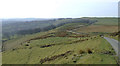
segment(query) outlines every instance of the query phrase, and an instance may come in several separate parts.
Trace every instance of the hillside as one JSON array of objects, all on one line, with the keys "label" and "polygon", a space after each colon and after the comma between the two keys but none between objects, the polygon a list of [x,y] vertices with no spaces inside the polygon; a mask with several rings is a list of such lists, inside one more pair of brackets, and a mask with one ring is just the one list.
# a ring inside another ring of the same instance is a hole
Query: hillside
[{"label": "hillside", "polygon": [[109,35],[115,32],[118,32],[117,18],[84,18],[80,19],[76,18],[78,19],[64,19],[56,20],[53,22],[51,22],[53,26],[54,25],[63,24],[53,29],[51,29],[47,31],[34,33],[32,34],[27,34],[23,36],[17,37],[18,38],[8,40],[4,42],[3,49],[3,61],[2,59],[3,64],[117,64],[116,58],[115,56],[115,52],[111,45],[103,38],[99,35],[111,36]]},{"label": "hillside", "polygon": [[75,18],[77,19],[67,18],[57,18],[59,19],[55,18],[57,19],[48,19],[44,20],[36,19],[37,20],[33,19],[35,20],[32,19],[30,22],[30,20],[28,21],[24,21],[26,20],[22,21],[24,20],[18,21],[20,19],[16,20],[18,19],[8,21],[6,20],[7,21],[4,20],[2,24],[2,29],[3,31],[2,30],[3,35],[4,36],[2,36],[4,40],[2,41],[6,41],[23,35],[36,33],[41,32],[47,31],[63,25],[65,24],[74,22],[75,23],[76,22],[92,24],[92,23],[97,22],[89,19]]}]

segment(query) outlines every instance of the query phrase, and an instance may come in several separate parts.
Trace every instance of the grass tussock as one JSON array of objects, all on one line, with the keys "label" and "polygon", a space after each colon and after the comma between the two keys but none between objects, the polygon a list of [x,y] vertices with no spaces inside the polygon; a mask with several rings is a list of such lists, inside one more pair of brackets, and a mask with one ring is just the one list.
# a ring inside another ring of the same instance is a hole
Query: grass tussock
[{"label": "grass tussock", "polygon": [[88,48],[87,51],[88,54],[92,54],[92,52],[93,54],[92,49]]},{"label": "grass tussock", "polygon": [[82,54],[86,52],[84,50],[81,50],[80,49],[79,54]]}]

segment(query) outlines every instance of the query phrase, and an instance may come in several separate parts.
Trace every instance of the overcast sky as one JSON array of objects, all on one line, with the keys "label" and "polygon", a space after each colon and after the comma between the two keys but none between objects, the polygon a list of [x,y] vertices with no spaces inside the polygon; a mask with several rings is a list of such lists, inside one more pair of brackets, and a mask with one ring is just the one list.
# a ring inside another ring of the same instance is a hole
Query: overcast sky
[{"label": "overcast sky", "polygon": [[107,17],[116,16],[118,15],[118,1],[120,0],[0,0],[0,18],[66,18],[73,17],[71,18],[87,17],[93,16],[94,17],[99,16],[104,17],[109,16]]}]

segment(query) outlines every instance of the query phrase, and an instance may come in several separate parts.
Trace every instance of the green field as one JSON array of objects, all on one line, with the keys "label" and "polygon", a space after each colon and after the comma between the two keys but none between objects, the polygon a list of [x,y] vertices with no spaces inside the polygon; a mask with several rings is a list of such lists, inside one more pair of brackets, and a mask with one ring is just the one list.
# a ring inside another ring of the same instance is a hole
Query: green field
[{"label": "green field", "polygon": [[[74,60],[75,61],[76,61],[75,63],[80,63],[85,64],[83,63],[90,64],[94,64],[92,63],[100,64],[98,63],[106,64],[110,63],[111,64],[116,64],[116,62],[113,56],[115,54],[113,49],[112,48],[109,43],[102,38],[99,37],[91,39],[85,41],[75,42],[77,43],[73,42],[80,39],[76,38],[67,38],[57,37],[55,38],[51,38],[40,40],[31,41],[29,44],[29,46],[25,46],[25,44],[14,50],[11,50],[3,53],[3,64],[15,64],[17,63],[24,64],[28,63],[27,64],[31,63],[29,64],[41,64],[40,61],[46,57],[50,58],[51,57],[58,55],[59,55],[68,51],[71,51],[71,53],[65,56],[61,56],[54,59],[53,60],[44,62],[46,64],[50,63],[57,64],[61,63],[63,64],[70,63],[74,64]],[[55,43],[55,45],[50,47],[40,48],[40,45],[52,44]],[[112,52],[110,53],[106,54],[108,53],[106,52]],[[93,61],[89,61],[92,59],[93,59]],[[52,40],[55,40],[53,43]],[[12,59],[13,57],[14,59],[14,60]],[[110,61],[105,61],[108,60]]]},{"label": "green field", "polygon": [[116,18],[97,18],[98,22],[97,22],[93,25],[118,25],[118,19]]},{"label": "green field", "polygon": [[[58,27],[54,29],[52,29],[48,31],[31,34],[24,35],[4,42],[4,50],[2,54],[2,60],[3,64],[117,64],[116,55],[114,50],[112,47],[104,38],[100,37],[101,34],[103,34],[106,36],[110,36],[111,33],[116,32],[118,31],[117,22],[117,18],[89,18],[92,20],[97,20],[97,22],[93,23],[89,23],[79,22],[79,19],[69,19],[61,20],[61,21],[66,22],[73,21],[72,23],[68,23]],[[59,23],[60,21],[57,21],[55,24]],[[78,21],[76,22],[74,24],[74,21]],[[96,33],[98,34],[95,34]]]}]

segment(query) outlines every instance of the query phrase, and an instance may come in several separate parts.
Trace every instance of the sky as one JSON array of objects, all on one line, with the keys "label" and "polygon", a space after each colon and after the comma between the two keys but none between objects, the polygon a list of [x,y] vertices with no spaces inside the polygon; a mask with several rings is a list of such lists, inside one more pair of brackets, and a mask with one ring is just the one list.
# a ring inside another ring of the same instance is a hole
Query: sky
[{"label": "sky", "polygon": [[71,18],[88,17],[117,17],[118,15],[118,1],[120,0],[0,0],[0,18]]}]

